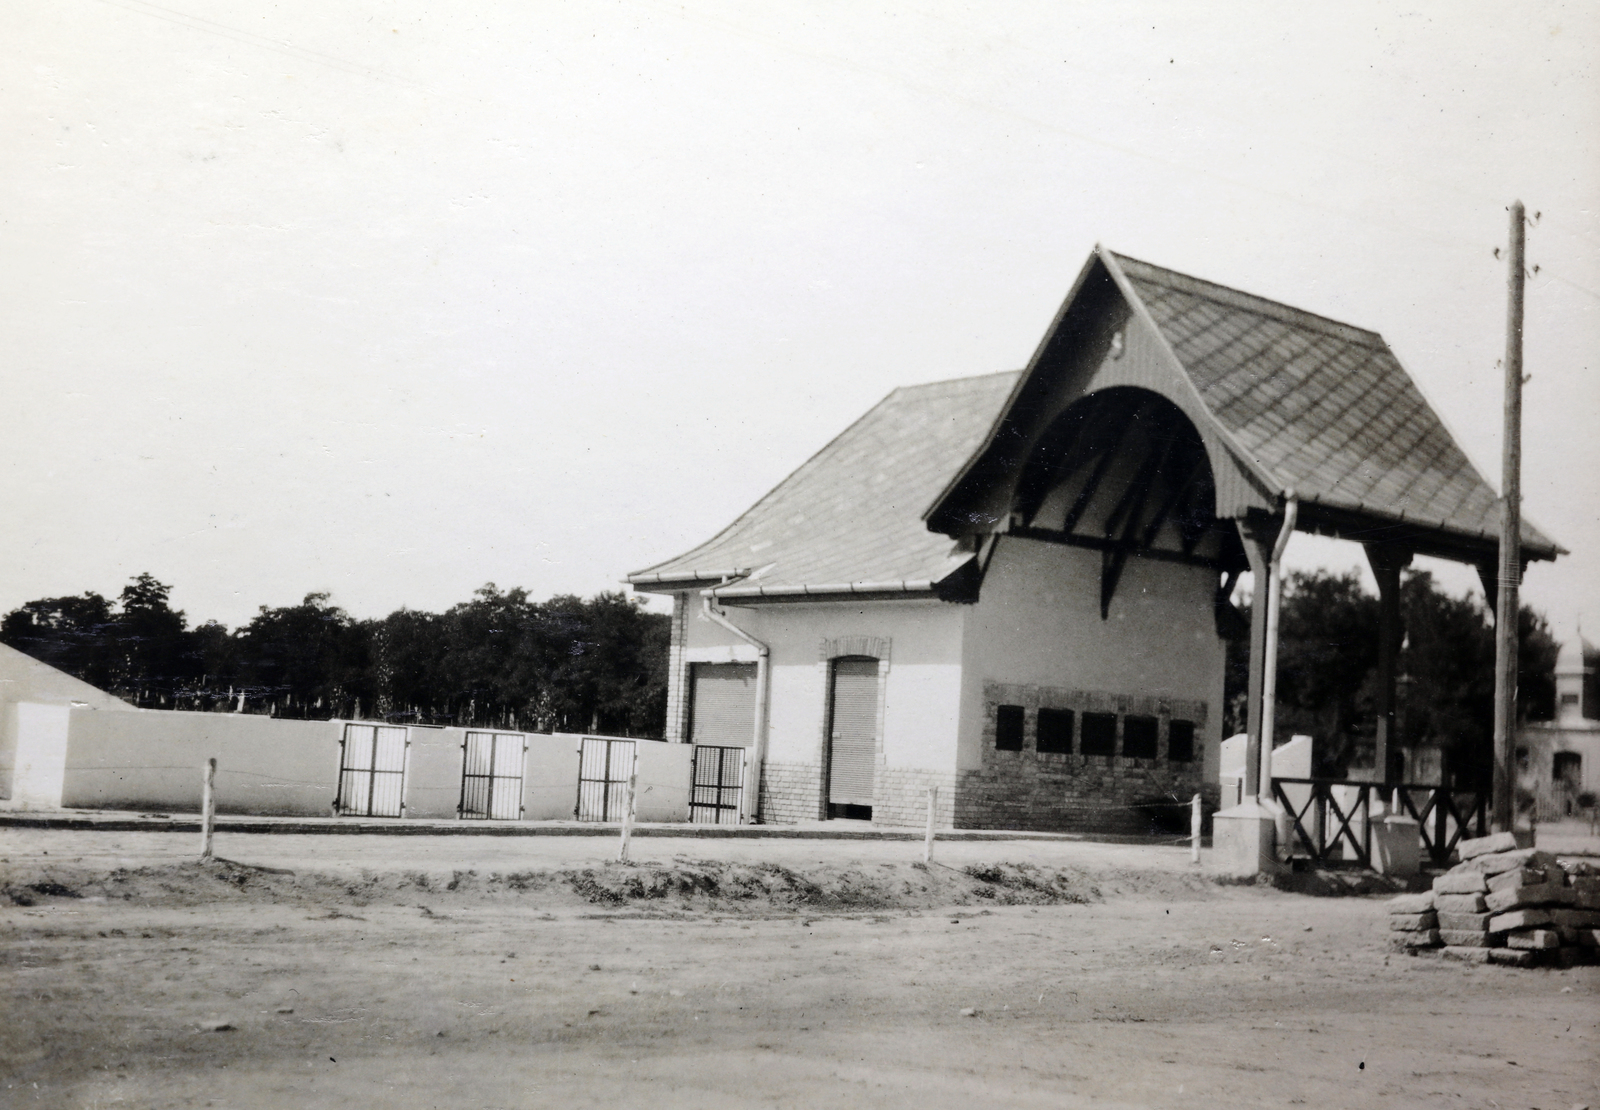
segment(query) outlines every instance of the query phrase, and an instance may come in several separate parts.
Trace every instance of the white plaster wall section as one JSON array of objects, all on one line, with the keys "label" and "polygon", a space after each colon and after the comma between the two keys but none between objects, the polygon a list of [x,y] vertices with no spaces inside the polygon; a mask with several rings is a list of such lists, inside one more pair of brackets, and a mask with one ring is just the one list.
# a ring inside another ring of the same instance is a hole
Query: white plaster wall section
[{"label": "white plaster wall section", "polygon": [[945,663],[904,663],[896,659],[890,667],[886,682],[883,736],[883,764],[890,768],[923,769],[950,773],[957,765],[958,743],[962,697],[962,667],[959,660]]},{"label": "white plaster wall section", "polygon": [[[726,607],[732,621],[770,647],[770,703],[767,759],[780,762],[816,762],[822,758],[821,737],[827,714],[827,660],[819,660],[819,644],[826,640],[844,641],[858,638],[891,642],[893,655],[883,689],[888,699],[901,666],[943,665],[950,680],[952,701],[956,701],[963,607],[930,600],[926,601],[818,602],[785,603],[743,608]],[[685,661],[755,661],[753,651],[711,621],[691,619]],[[949,727],[954,728],[954,714],[949,714]],[[953,737],[946,744],[953,754]],[[740,650],[751,653],[746,660]]]},{"label": "white plaster wall section", "polygon": [[62,800],[69,741],[70,706],[20,702],[15,704],[16,724],[15,768],[11,803],[15,808],[59,808]]},{"label": "white plaster wall section", "polygon": [[805,665],[790,664],[772,667],[767,758],[771,761],[790,763],[817,762],[821,760],[819,713],[825,713],[826,689],[826,665],[819,665],[814,659]]},{"label": "white plaster wall section", "polygon": [[1128,562],[1106,620],[1099,613],[1100,561],[1099,552],[1012,537],[1001,541],[987,575],[980,601],[969,618],[970,637],[983,678],[1003,682],[1206,700],[1210,708],[1204,731],[1207,749],[1216,743],[1221,725],[1220,682],[1225,646],[1216,633],[1212,606],[1216,575],[1210,568],[1136,559]]}]

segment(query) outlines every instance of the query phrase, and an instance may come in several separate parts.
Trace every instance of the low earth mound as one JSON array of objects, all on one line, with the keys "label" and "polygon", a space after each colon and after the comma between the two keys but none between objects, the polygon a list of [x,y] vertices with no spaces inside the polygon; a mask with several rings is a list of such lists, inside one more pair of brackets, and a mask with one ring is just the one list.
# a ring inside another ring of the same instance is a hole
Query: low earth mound
[{"label": "low earth mound", "polygon": [[671,861],[510,872],[364,871],[357,877],[266,868],[224,860],[99,871],[71,866],[8,865],[0,869],[0,904],[29,905],[67,899],[88,899],[174,906],[209,904],[219,900],[349,906],[402,902],[521,902],[534,909],[581,906],[626,907],[655,912],[748,910],[809,912],[931,908],[940,906],[1089,903],[1119,894],[1194,898],[1216,891],[1215,884],[1200,874],[1119,870],[1100,871],[1001,863],[953,868],[938,864],[893,863],[806,867],[681,859]]}]

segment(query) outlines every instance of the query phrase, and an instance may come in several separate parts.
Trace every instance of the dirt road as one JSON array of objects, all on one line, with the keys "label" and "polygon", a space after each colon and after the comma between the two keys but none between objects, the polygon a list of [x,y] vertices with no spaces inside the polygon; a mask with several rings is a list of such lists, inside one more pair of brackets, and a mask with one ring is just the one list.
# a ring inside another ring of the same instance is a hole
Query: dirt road
[{"label": "dirt road", "polygon": [[1388,955],[1381,902],[1219,886],[1172,870],[1131,870],[1122,859],[1065,869],[963,865],[975,872],[871,858],[876,847],[810,844],[805,869],[663,859],[661,867],[459,873],[334,865],[317,875],[165,862],[118,876],[87,848],[73,855],[9,840],[0,876],[35,904],[0,908],[0,977],[4,984],[1,1105],[56,1107],[820,1107],[850,1101],[870,1107],[1079,1106],[1600,1107],[1600,968],[1522,971]]}]

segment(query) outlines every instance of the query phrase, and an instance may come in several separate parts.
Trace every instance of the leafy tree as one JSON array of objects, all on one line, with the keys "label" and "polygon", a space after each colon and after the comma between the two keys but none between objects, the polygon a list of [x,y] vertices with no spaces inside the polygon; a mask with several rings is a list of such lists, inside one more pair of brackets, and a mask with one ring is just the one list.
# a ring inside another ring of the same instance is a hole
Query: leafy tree
[{"label": "leafy tree", "polygon": [[113,622],[111,602],[97,593],[87,592],[82,595],[40,599],[27,602],[0,620],[0,642],[105,690],[113,684],[116,631]]},{"label": "leafy tree", "polygon": [[237,634],[240,664],[237,673],[251,699],[266,699],[273,712],[281,716],[306,717],[354,716],[359,700],[371,705],[366,638],[344,610],[329,604],[328,593],[310,593],[298,606],[275,608],[261,607],[256,617]]},{"label": "leafy tree", "polygon": [[[1281,610],[1276,741],[1300,731],[1317,737],[1317,774],[1341,776],[1371,760],[1376,732],[1378,599],[1364,589],[1358,574],[1321,572],[1289,574]],[[1428,571],[1407,571],[1401,583],[1401,614],[1405,640],[1398,659],[1400,744],[1438,746],[1445,754],[1449,773],[1461,783],[1485,784],[1492,764],[1494,634],[1491,616],[1475,596],[1452,597],[1441,590]],[[1519,718],[1532,720],[1553,715],[1555,645],[1543,617],[1524,607],[1519,612]],[[1230,643],[1226,691],[1230,706],[1244,704],[1248,680],[1248,642]],[[1228,723],[1243,730],[1242,714]]]},{"label": "leafy tree", "polygon": [[116,647],[112,678],[112,687],[140,705],[173,705],[200,671],[187,631],[186,615],[169,607],[170,588],[146,572],[136,576],[119,594],[120,611],[114,617],[114,642]]}]

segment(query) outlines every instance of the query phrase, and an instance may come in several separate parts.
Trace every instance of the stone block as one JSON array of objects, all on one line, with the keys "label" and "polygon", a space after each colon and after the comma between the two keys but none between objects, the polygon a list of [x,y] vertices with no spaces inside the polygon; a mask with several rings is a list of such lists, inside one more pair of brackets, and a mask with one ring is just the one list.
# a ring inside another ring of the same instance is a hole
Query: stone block
[{"label": "stone block", "polygon": [[1409,914],[1391,914],[1388,919],[1391,931],[1410,931],[1432,929],[1437,928],[1438,924],[1437,916],[1434,912],[1430,911],[1425,913]]},{"label": "stone block", "polygon": [[1387,904],[1388,912],[1392,914],[1416,914],[1425,912],[1435,909],[1435,901],[1432,892],[1403,894],[1391,899]]},{"label": "stone block", "polygon": [[1442,911],[1438,912],[1439,928],[1448,930],[1486,932],[1491,914],[1486,912],[1480,913],[1456,913]]},{"label": "stone block", "polygon": [[1508,933],[1506,937],[1507,947],[1514,949],[1527,949],[1534,950],[1560,947],[1560,938],[1557,932],[1551,929],[1533,929]]},{"label": "stone block", "polygon": [[1494,964],[1525,968],[1535,966],[1539,961],[1540,952],[1534,950],[1501,948],[1487,950],[1489,962]]},{"label": "stone block", "polygon": [[1440,937],[1445,945],[1455,947],[1479,948],[1496,947],[1503,943],[1502,938],[1481,930],[1453,930],[1439,929]]},{"label": "stone block", "polygon": [[1455,913],[1482,913],[1488,909],[1484,894],[1449,894],[1435,896],[1435,909]]},{"label": "stone block", "polygon": [[1503,912],[1523,907],[1540,906],[1558,902],[1562,899],[1565,888],[1551,883],[1541,883],[1530,886],[1518,886],[1490,892],[1486,897],[1488,908],[1496,912]]},{"label": "stone block", "polygon": [[1541,850],[1529,848],[1515,851],[1475,857],[1464,861],[1451,869],[1451,873],[1477,871],[1490,876],[1523,867],[1546,870],[1557,865],[1555,857]]},{"label": "stone block", "polygon": [[1515,851],[1519,847],[1516,837],[1511,832],[1500,832],[1481,838],[1461,840],[1457,846],[1461,859],[1465,861],[1484,855]]},{"label": "stone block", "polygon": [[1437,876],[1433,881],[1432,888],[1435,895],[1448,894],[1469,894],[1486,892],[1488,888],[1485,874],[1480,870],[1473,869],[1459,872],[1452,872]]},{"label": "stone block", "polygon": [[1590,966],[1600,962],[1600,949],[1568,946],[1564,946],[1547,954],[1552,957],[1556,965],[1563,968],[1569,968],[1579,966]]},{"label": "stone block", "polygon": [[1518,886],[1531,886],[1544,883],[1550,879],[1546,870],[1522,867],[1512,869],[1487,878],[1488,891],[1494,892]]},{"label": "stone block", "polygon": [[1443,958],[1472,963],[1487,963],[1489,959],[1490,949],[1483,947],[1456,946],[1447,944],[1441,951]]},{"label": "stone block", "polygon": [[1492,933],[1503,933],[1515,930],[1548,926],[1553,923],[1548,910],[1540,908],[1527,908],[1499,914],[1490,918],[1488,929]]},{"label": "stone block", "polygon": [[1600,928],[1600,911],[1588,910],[1573,908],[1557,908],[1550,911],[1553,924],[1559,927],[1576,928]]},{"label": "stone block", "polygon": [[1573,942],[1578,946],[1588,948],[1600,948],[1600,929],[1588,928],[1577,928],[1572,930]]},{"label": "stone block", "polygon": [[1391,933],[1389,939],[1390,947],[1396,950],[1406,950],[1418,948],[1429,948],[1438,947],[1442,943],[1440,931],[1436,929],[1431,929],[1412,932]]}]

